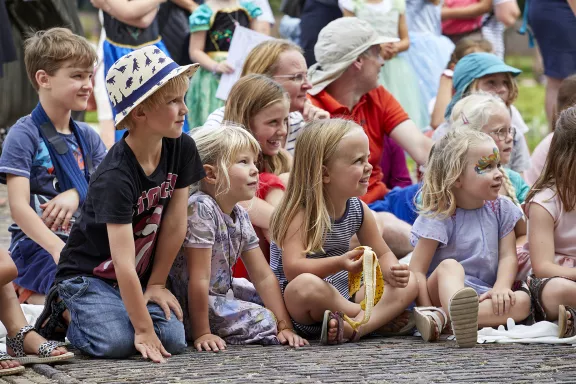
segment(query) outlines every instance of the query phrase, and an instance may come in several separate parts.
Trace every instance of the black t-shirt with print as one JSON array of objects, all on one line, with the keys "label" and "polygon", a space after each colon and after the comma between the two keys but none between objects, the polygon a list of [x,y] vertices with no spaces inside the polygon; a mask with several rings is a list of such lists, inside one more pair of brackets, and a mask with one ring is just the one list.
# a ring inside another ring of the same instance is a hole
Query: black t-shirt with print
[{"label": "black t-shirt with print", "polygon": [[147,176],[138,162],[133,152],[123,139],[113,146],[92,177],[86,199],[81,211],[81,215],[72,230],[67,243],[61,254],[55,279],[56,283],[78,276],[93,276],[112,282],[117,281],[112,261],[106,224],[132,224],[135,245],[136,269],[142,283],[147,283],[163,214],[175,189],[184,188],[202,179],[205,175],[194,140],[184,133],[178,139],[163,139],[161,159],[157,168],[151,175]]}]

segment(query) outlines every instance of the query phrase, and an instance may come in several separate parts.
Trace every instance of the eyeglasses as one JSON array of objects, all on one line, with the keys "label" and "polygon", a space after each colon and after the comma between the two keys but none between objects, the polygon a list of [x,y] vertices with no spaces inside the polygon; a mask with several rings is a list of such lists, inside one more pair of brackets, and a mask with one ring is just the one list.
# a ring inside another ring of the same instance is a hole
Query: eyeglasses
[{"label": "eyeglasses", "polygon": [[308,81],[308,78],[306,73],[296,73],[298,74],[286,75],[277,75],[272,77],[275,78],[284,78],[297,83],[302,84],[306,81]]},{"label": "eyeglasses", "polygon": [[515,136],[516,130],[513,126],[509,128],[503,128],[497,131],[492,132],[489,134],[495,137],[499,140],[501,141],[505,140],[508,135],[511,135],[513,139]]}]

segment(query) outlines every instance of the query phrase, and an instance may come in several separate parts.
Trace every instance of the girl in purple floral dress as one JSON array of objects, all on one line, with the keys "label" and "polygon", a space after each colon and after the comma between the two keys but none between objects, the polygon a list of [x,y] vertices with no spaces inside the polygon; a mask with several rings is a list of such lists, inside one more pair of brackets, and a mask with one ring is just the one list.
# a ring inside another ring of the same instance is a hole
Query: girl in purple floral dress
[{"label": "girl in purple floral dress", "polygon": [[[247,213],[238,203],[253,199],[258,186],[258,172],[256,164],[260,150],[259,144],[247,130],[239,126],[223,126],[216,128],[201,128],[193,134],[207,176],[196,185],[189,200],[187,237],[170,273],[173,292],[182,306],[187,340],[193,341],[197,350],[218,351],[226,348],[226,344],[288,344],[295,347],[303,346],[309,343],[293,331],[291,319],[286,309],[278,281],[259,248],[259,240],[252,226]],[[252,283],[245,279],[232,277],[232,268],[240,256],[249,273]]]}]

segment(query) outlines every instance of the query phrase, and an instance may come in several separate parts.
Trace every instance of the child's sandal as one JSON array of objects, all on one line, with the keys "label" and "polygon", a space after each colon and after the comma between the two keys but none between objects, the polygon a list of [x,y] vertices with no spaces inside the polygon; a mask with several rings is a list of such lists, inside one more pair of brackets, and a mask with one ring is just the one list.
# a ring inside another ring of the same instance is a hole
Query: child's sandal
[{"label": "child's sandal", "polygon": [[478,295],[474,289],[467,287],[455,293],[450,300],[449,309],[449,314],[454,334],[458,347],[473,347],[477,344],[479,300]]},{"label": "child's sandal", "polygon": [[65,304],[62,300],[58,301],[59,297],[57,286],[53,286],[47,294],[44,308],[37,320],[35,324],[35,328],[38,334],[48,340],[54,340],[64,342],[66,335],[67,325],[63,315],[67,308]]},{"label": "child's sandal", "polygon": [[[320,342],[320,344],[325,345],[335,345],[343,343],[347,341],[344,338],[344,324],[345,316],[341,311],[331,312],[330,310],[326,310],[324,314]],[[329,322],[332,320],[337,320],[337,335],[336,340],[332,341],[328,339]],[[353,328],[353,333],[348,341],[353,342],[357,341],[359,339],[358,335],[357,330]]]},{"label": "child's sandal", "polygon": [[572,307],[561,305],[559,305],[558,325],[559,329],[558,338],[568,338],[576,336],[576,328],[574,325],[574,320],[576,317],[576,311]]},{"label": "child's sandal", "polygon": [[[0,366],[0,376],[4,376],[13,375],[21,373],[25,370],[24,366],[20,365],[21,366],[10,368],[1,368]],[[18,360],[14,358],[5,353],[0,351],[0,362],[3,361],[16,361]]]},{"label": "child's sandal", "polygon": [[429,342],[438,340],[447,323],[447,315],[441,308],[430,306],[432,307],[416,307],[414,310],[414,316],[416,327],[420,333],[424,341]]},{"label": "child's sandal", "polygon": [[12,338],[6,336],[6,345],[12,350],[14,355],[13,359],[23,365],[34,364],[44,364],[53,363],[73,358],[74,354],[71,352],[67,352],[63,354],[55,356],[52,356],[52,352],[59,347],[65,346],[65,343],[56,341],[48,341],[44,342],[39,346],[37,355],[27,355],[24,351],[24,338],[27,333],[34,330],[33,326],[28,325],[20,329],[18,333]]}]

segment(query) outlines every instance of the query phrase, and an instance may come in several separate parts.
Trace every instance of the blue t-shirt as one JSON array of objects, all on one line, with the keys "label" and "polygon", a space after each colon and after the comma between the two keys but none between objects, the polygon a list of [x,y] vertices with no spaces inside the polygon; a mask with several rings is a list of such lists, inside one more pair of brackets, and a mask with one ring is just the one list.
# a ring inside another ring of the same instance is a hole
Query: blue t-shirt
[{"label": "blue t-shirt", "polygon": [[[39,206],[49,201],[62,192],[59,187],[54,168],[48,149],[30,115],[20,119],[11,127],[3,145],[2,155],[0,157],[0,182],[6,185],[6,175],[9,174],[28,178],[30,182],[30,205],[40,217],[43,211]],[[77,122],[78,126],[89,148],[94,168],[96,168],[106,155],[106,149],[98,134],[88,124]],[[66,141],[68,145],[72,150],[81,170],[84,170],[84,161],[74,134],[60,134]],[[9,230],[12,234],[11,250],[15,243],[27,237],[15,223],[10,226]],[[55,233],[65,240],[69,234],[59,228]]]}]

